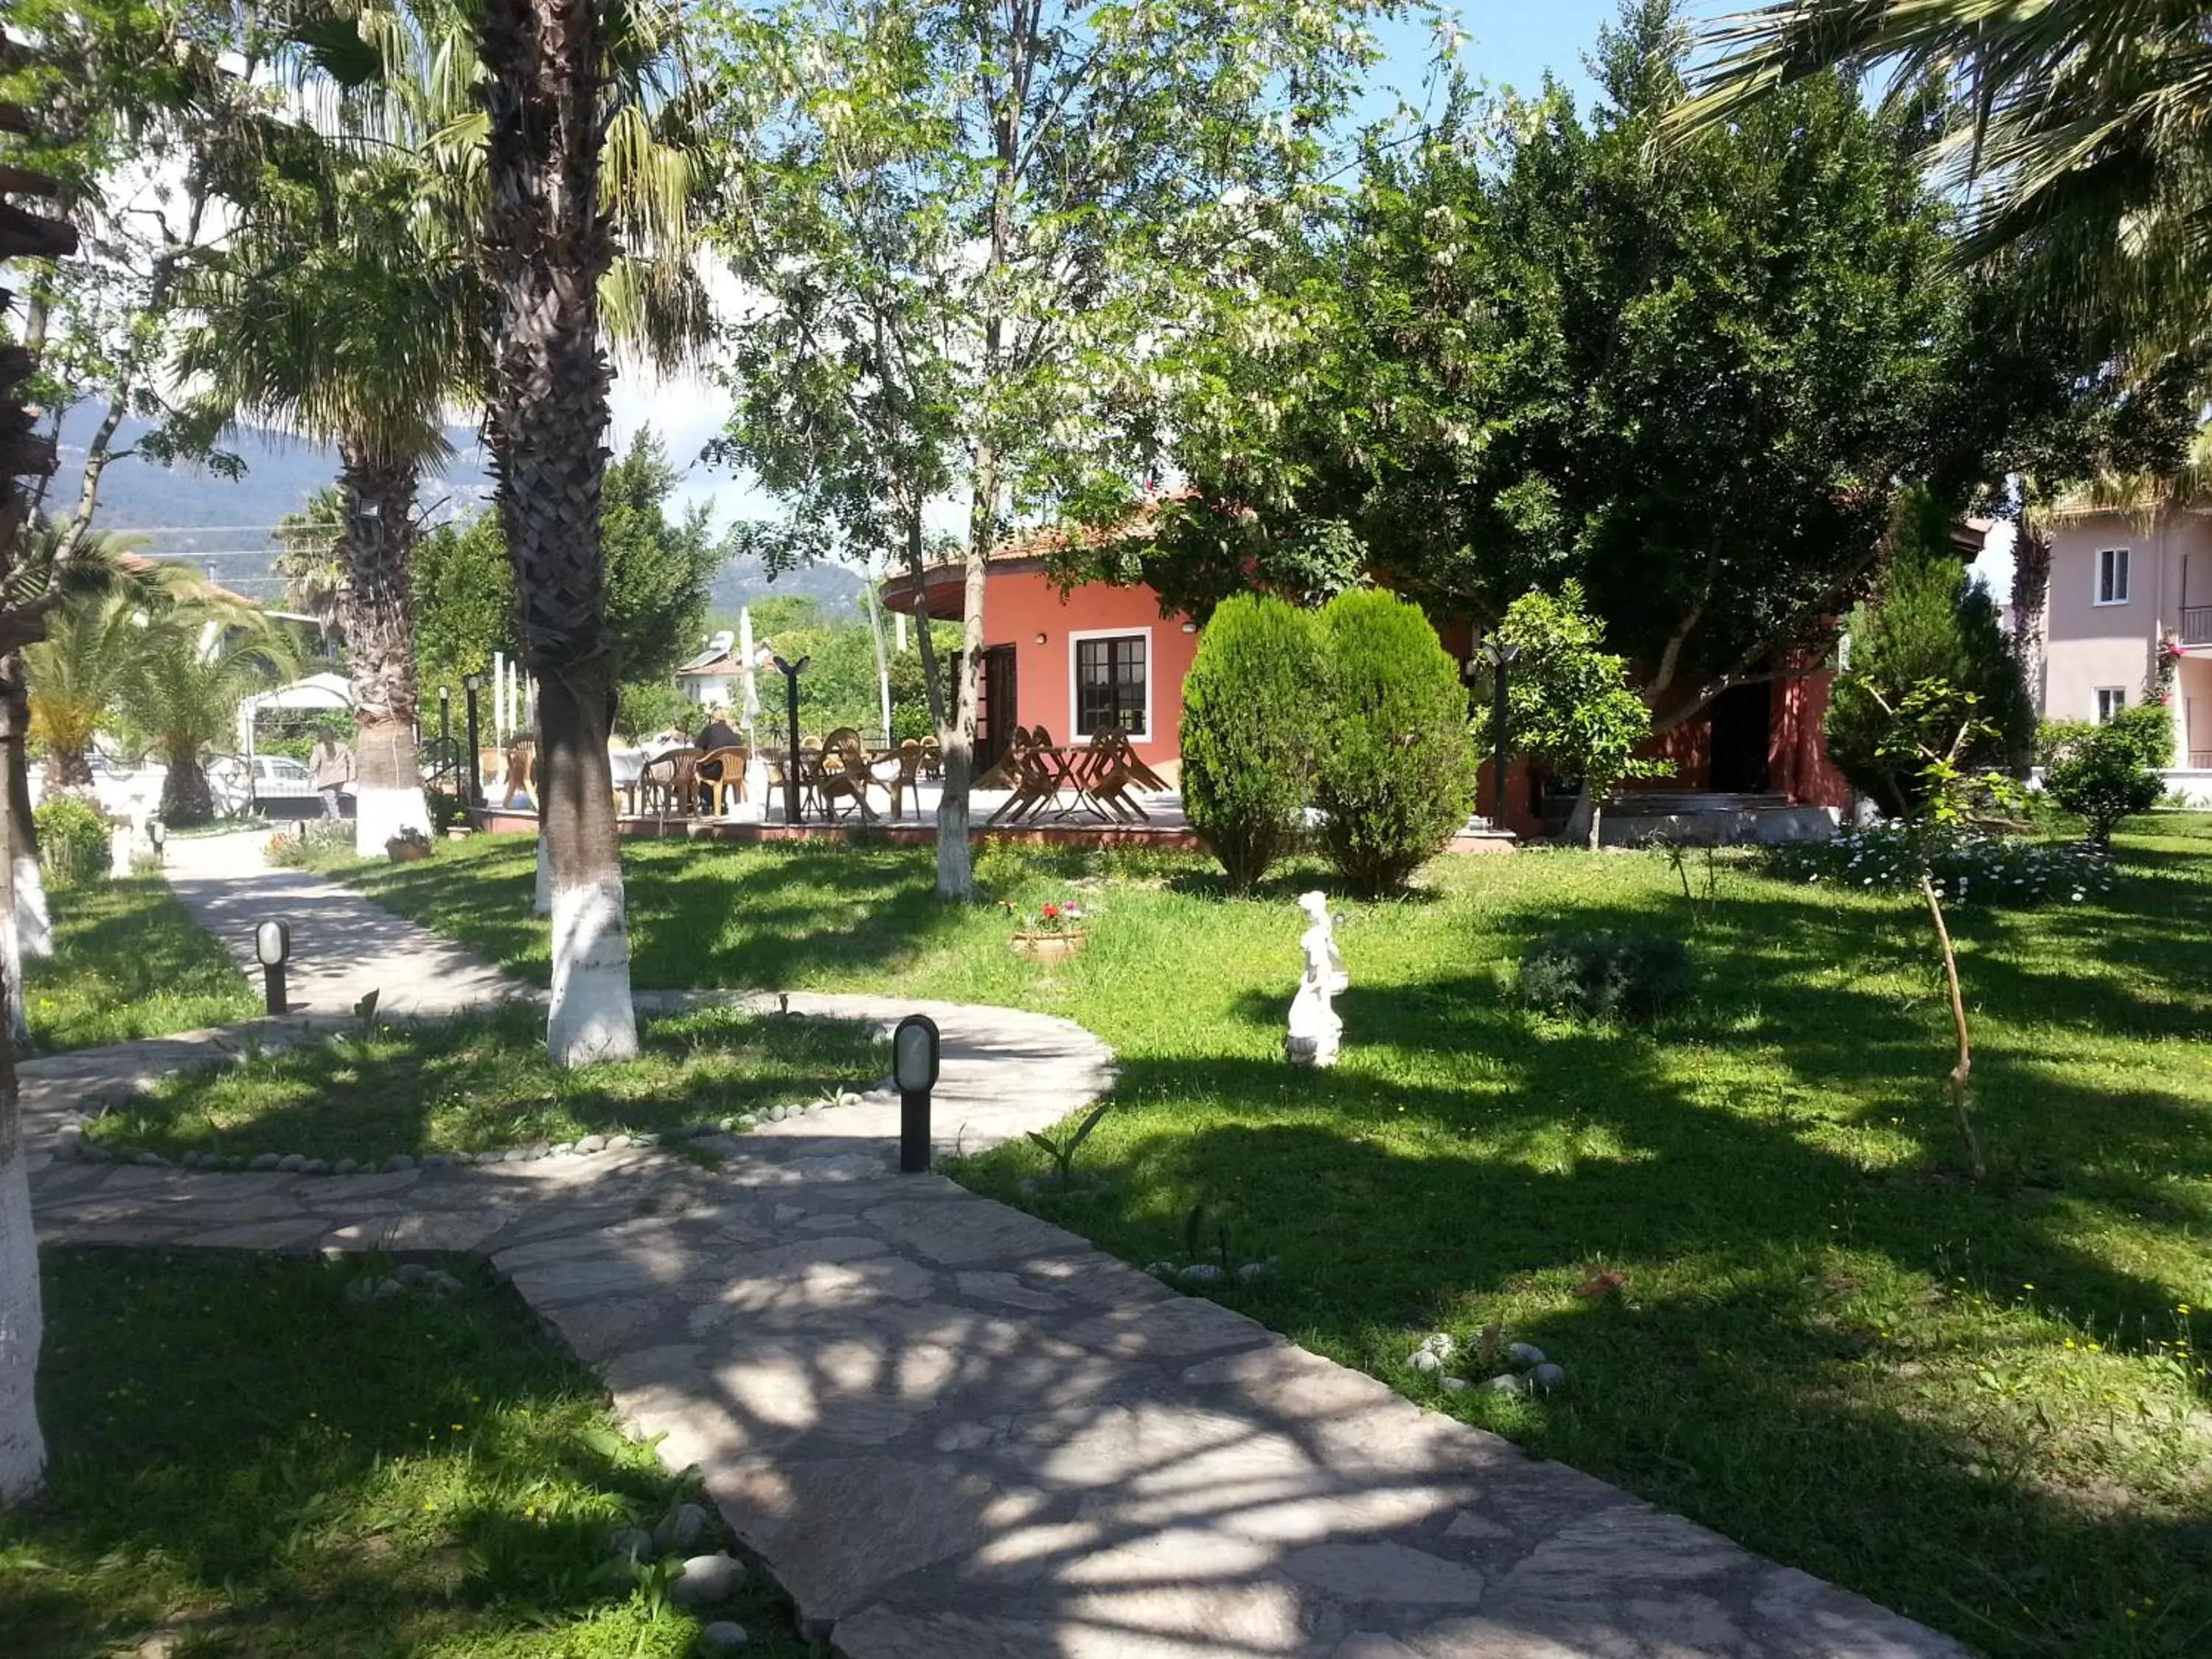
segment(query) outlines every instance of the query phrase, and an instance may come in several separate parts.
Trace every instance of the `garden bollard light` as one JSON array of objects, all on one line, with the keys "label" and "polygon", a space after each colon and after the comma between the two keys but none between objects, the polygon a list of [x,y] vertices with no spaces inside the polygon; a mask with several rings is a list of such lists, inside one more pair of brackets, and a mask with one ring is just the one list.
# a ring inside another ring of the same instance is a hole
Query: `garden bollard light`
[{"label": "garden bollard light", "polygon": [[916,1014],[905,1018],[894,1033],[894,1080],[901,1097],[901,1173],[925,1173],[931,1168],[931,1093],[939,1078],[940,1041],[939,1029],[930,1017]]},{"label": "garden bollard light", "polygon": [[156,817],[148,821],[148,834],[157,866],[162,862],[166,835],[166,826],[160,818]]},{"label": "garden bollard light", "polygon": [[285,969],[289,952],[289,924],[279,920],[259,923],[255,934],[256,956],[264,969],[266,1011],[270,1015],[281,1015],[288,1012]]}]

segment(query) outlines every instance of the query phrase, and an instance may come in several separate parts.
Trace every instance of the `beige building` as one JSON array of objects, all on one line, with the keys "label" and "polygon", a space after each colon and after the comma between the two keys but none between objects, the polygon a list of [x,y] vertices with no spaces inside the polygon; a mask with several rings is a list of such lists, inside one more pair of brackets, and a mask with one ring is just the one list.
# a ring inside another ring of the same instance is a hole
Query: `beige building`
[{"label": "beige building", "polygon": [[2069,516],[2053,527],[2050,584],[2044,620],[2043,684],[2037,689],[2042,713],[2057,719],[2104,720],[2118,708],[2140,705],[2153,684],[2161,641],[2175,641],[2184,649],[2172,690],[2176,787],[2212,802],[2212,515],[2195,510],[2166,511],[2153,516],[2102,512]]}]

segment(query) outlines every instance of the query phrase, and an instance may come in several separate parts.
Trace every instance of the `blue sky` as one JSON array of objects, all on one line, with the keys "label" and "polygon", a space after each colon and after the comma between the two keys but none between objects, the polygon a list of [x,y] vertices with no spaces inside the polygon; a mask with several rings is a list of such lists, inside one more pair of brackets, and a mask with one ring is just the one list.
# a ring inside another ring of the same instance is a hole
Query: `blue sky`
[{"label": "blue sky", "polygon": [[[1617,0],[1465,0],[1455,9],[1465,32],[1460,58],[1469,74],[1496,87],[1510,86],[1524,93],[1534,92],[1548,68],[1584,102],[1591,85],[1581,61],[1595,42],[1600,26],[1617,15]],[[1390,57],[1377,78],[1389,88],[1417,100],[1432,48],[1429,30],[1418,25],[1397,22],[1379,31]]]}]

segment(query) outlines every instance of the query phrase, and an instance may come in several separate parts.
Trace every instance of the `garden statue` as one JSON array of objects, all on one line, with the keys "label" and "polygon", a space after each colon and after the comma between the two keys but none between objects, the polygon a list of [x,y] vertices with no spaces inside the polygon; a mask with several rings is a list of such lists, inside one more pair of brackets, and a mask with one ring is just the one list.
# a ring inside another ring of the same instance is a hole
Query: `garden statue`
[{"label": "garden statue", "polygon": [[1291,1063],[1322,1066],[1334,1066],[1339,1050],[1342,1024],[1331,1006],[1333,998],[1349,986],[1334,938],[1324,894],[1317,890],[1302,895],[1297,902],[1311,922],[1300,939],[1305,963],[1300,985],[1290,1009],[1285,1055]]}]

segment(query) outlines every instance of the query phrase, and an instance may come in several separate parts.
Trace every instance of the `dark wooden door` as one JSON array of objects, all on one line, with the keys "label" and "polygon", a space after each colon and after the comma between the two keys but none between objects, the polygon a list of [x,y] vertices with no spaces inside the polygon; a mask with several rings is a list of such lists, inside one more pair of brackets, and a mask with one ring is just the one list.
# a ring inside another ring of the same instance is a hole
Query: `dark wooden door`
[{"label": "dark wooden door", "polygon": [[1013,731],[1019,720],[1015,647],[1010,644],[987,647],[983,654],[980,693],[975,765],[978,774],[996,764],[1006,754]]},{"label": "dark wooden door", "polygon": [[1770,787],[1769,765],[1772,684],[1764,683],[1731,687],[1711,705],[1711,738],[1708,789],[1717,793],[1755,793],[1766,792]]}]

